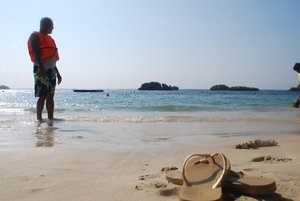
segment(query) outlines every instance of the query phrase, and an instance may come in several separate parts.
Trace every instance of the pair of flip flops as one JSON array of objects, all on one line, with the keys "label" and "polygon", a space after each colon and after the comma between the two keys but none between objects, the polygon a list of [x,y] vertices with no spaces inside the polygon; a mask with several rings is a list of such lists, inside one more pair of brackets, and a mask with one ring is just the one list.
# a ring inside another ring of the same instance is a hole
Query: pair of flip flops
[{"label": "pair of flip flops", "polygon": [[214,154],[192,154],[187,157],[184,162],[182,172],[178,171],[171,171],[166,174],[166,179],[170,182],[178,185],[182,185],[179,194],[180,199],[184,201],[222,201],[222,188],[244,194],[256,195],[266,195],[274,193],[276,189],[276,185],[274,180],[269,178],[246,176],[240,173],[235,172],[231,170],[231,166],[229,160],[221,153],[216,153]]}]

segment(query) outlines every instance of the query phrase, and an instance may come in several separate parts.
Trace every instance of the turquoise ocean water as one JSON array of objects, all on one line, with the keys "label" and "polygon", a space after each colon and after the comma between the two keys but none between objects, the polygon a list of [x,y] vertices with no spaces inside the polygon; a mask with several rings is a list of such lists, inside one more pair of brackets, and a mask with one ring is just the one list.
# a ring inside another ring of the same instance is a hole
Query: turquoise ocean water
[{"label": "turquoise ocean water", "polygon": [[[263,90],[256,92],[239,92],[221,91],[199,90],[158,91],[118,90],[106,90],[102,93],[76,93],[71,90],[64,90],[60,89],[56,91],[55,102],[55,112],[56,116],[72,119],[90,120],[97,121],[152,121],[172,121],[171,117],[173,117],[173,121],[194,121],[200,120],[205,121],[205,117],[218,116],[226,118],[231,118],[233,114],[247,114],[254,117],[264,117],[273,118],[280,117],[293,118],[298,115],[298,110],[290,106],[298,93],[280,90]],[[36,99],[33,93],[33,89],[27,90],[5,90],[0,92],[0,118],[2,121],[16,119],[26,117],[35,117]],[[170,116],[170,119],[165,118]]]},{"label": "turquoise ocean water", "polygon": [[[54,122],[45,121],[41,122],[36,121],[36,100],[32,89],[26,90],[6,90],[0,91],[0,148],[23,147],[50,147],[54,146],[89,147],[113,150],[142,149],[149,147],[150,149],[171,146],[175,143],[191,143],[200,137],[212,137],[257,136],[295,134],[299,135],[300,110],[295,108],[291,107],[292,102],[299,94],[287,91],[273,90],[263,90],[256,92],[233,92],[201,90],[155,91],[121,90],[106,90],[102,93],[76,93],[69,89],[57,89],[55,97],[55,118]],[[47,115],[45,110],[42,116],[46,119]]]}]

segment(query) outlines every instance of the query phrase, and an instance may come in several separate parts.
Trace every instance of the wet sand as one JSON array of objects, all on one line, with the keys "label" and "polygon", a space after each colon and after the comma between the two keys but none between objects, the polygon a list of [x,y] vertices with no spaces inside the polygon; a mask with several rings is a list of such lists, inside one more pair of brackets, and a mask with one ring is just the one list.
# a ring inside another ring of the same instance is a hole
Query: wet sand
[{"label": "wet sand", "polygon": [[[6,141],[11,143],[10,145],[2,146],[0,150],[0,200],[12,201],[17,200],[28,200],[32,201],[49,200],[91,200],[136,201],[140,200],[151,201],[158,201],[179,200],[178,193],[180,187],[169,183],[165,179],[165,172],[160,170],[164,167],[176,167],[181,168],[182,163],[186,156],[192,153],[204,153],[223,152],[229,159],[232,165],[232,169],[236,171],[243,171],[246,175],[270,177],[276,180],[277,188],[276,193],[267,197],[252,197],[224,191],[225,200],[281,200],[285,201],[294,200],[300,200],[300,145],[300,135],[297,135],[297,129],[295,123],[293,129],[287,125],[275,125],[271,127],[264,123],[245,124],[241,122],[226,124],[182,124],[170,123],[136,124],[83,124],[72,133],[73,124],[59,122],[50,127],[44,125],[33,130],[30,137],[25,138],[19,131],[20,139],[7,137]],[[235,145],[254,139],[274,139],[280,146],[264,147],[257,149],[235,149]],[[276,159],[292,159],[254,162],[253,159],[270,156]],[[167,193],[162,192],[162,188],[170,189]],[[277,134],[272,135],[276,130]],[[21,143],[22,139],[27,139]]]}]

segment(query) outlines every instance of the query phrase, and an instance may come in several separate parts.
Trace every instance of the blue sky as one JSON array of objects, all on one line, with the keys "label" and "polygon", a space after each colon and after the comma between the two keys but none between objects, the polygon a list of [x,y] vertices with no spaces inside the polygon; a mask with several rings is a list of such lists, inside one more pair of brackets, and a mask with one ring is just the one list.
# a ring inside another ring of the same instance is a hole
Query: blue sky
[{"label": "blue sky", "polygon": [[292,69],[295,62],[300,62],[300,28],[299,24],[300,14],[300,0],[251,0],[246,1],[234,0],[209,0],[205,1],[197,0],[129,0],[110,1],[92,0],[62,1],[54,0],[46,2],[34,0],[20,1],[12,0],[8,1],[0,0],[0,46],[0,85],[4,84],[14,88],[33,88],[32,65],[29,58],[27,48],[27,40],[32,31],[39,30],[39,20],[46,15],[54,20],[54,30],[52,36],[56,41],[61,59],[57,64],[64,80],[59,88],[101,88],[105,89],[138,88],[143,82],[156,81],[178,86],[182,88],[205,89],[215,84],[225,84],[229,86],[242,85],[256,87],[263,89],[287,89],[297,84],[297,75]]}]

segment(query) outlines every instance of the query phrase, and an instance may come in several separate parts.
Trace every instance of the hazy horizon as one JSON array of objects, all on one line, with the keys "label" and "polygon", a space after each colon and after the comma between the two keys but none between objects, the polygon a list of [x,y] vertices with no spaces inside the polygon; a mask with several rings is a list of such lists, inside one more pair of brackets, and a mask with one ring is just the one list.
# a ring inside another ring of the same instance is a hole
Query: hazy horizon
[{"label": "hazy horizon", "polygon": [[298,85],[296,73],[292,69],[295,63],[300,61],[300,29],[298,19],[300,19],[300,1],[294,0],[239,1],[235,0],[223,1],[219,0],[209,1],[198,1],[160,0],[146,1],[131,0],[125,1],[118,0],[108,1],[84,0],[74,1],[60,1],[54,0],[40,8],[40,1],[35,0],[23,1],[8,1],[0,0],[1,51],[0,85],[6,85],[13,89],[25,88],[29,89],[33,87],[32,65],[27,50],[27,40],[31,33],[39,30],[39,20],[46,15],[54,20],[54,28],[52,36],[56,41],[61,58],[57,64],[63,78],[63,82],[58,88],[72,89],[76,88],[119,89],[137,89],[144,82],[156,81],[177,86],[181,89],[208,89],[215,84],[225,84],[229,86],[240,86],[255,87],[261,89],[278,89],[285,90]]},{"label": "hazy horizon", "polygon": [[[139,86],[135,88],[107,88],[93,87],[85,88],[87,87],[77,88],[70,88],[60,87],[60,86],[55,89],[57,90],[72,90],[77,89],[90,90],[88,89],[104,90],[105,93],[105,90],[138,90]],[[208,88],[181,88],[179,85],[179,90],[210,90],[210,89],[212,86]],[[13,88],[9,86],[7,86],[10,87],[9,91],[10,90],[34,90],[34,87],[22,88],[19,87]],[[272,90],[277,91],[275,90],[284,91],[288,91],[291,87],[290,88],[284,89],[274,89],[260,88],[257,89],[261,90]],[[238,86],[247,87],[252,87],[256,88],[258,87],[252,86],[248,86],[240,85],[230,86],[226,85],[229,87],[234,87]],[[6,90],[4,89],[0,89],[1,90]],[[0,85],[2,85],[1,83]],[[4,85],[6,86],[8,85]],[[174,86],[176,86],[175,84]],[[295,86],[291,86],[293,87]]]}]

